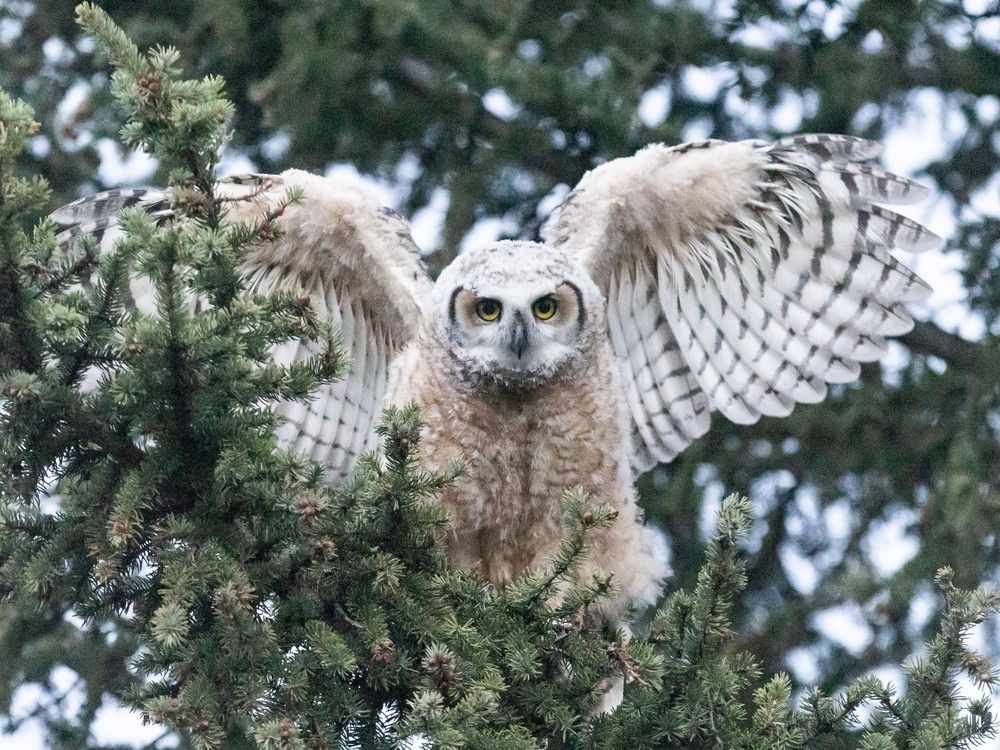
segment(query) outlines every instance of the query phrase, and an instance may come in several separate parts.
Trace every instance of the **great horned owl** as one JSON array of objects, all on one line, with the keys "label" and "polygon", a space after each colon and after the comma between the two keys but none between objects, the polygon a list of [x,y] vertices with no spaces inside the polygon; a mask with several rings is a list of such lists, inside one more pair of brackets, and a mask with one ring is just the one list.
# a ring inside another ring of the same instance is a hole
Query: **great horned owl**
[{"label": "great horned owl", "polygon": [[[902,334],[913,326],[901,303],[923,299],[930,288],[889,254],[892,249],[915,251],[935,246],[939,239],[918,224],[876,204],[906,203],[925,196],[924,188],[873,166],[877,145],[846,136],[808,135],[768,143],[707,141],[671,147],[655,145],[592,169],[555,212],[543,232],[544,243],[507,240],[462,253],[433,282],[424,269],[406,223],[363,184],[294,171],[219,184],[232,221],[249,221],[280,202],[292,186],[303,196],[283,212],[281,237],[254,247],[242,264],[251,285],[301,287],[340,330],[352,361],[348,376],[307,403],[276,404],[287,420],[279,439],[325,466],[332,482],[347,474],[361,451],[378,448],[373,426],[384,404],[419,403],[427,424],[419,459],[431,469],[460,459],[468,473],[440,496],[454,518],[448,544],[455,560],[498,584],[545,565],[561,540],[560,496],[577,486],[618,510],[617,520],[596,538],[589,565],[613,575],[621,593],[613,607],[655,600],[666,570],[653,533],[642,524],[633,483],[636,474],[673,457],[708,430],[712,410],[743,424],[790,413],[796,402],[820,402],[829,384],[854,381],[861,362],[877,360],[887,350],[885,336]],[[103,231],[123,205],[137,203],[168,217],[170,200],[162,191],[118,191],[76,202],[52,214],[67,242],[81,232]],[[305,344],[279,347],[275,358],[287,363],[309,355]]]}]

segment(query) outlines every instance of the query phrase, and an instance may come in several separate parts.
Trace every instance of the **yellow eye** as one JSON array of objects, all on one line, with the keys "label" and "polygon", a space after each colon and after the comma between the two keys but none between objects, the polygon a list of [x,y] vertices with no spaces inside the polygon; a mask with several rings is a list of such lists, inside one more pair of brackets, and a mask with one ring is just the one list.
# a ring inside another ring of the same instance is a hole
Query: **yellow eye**
[{"label": "yellow eye", "polygon": [[496,300],[488,298],[482,298],[476,302],[475,310],[478,316],[483,320],[489,322],[493,322],[499,319],[501,314],[502,308],[501,304]]},{"label": "yellow eye", "polygon": [[557,301],[553,296],[549,295],[541,298],[535,301],[532,306],[533,313],[538,320],[548,320],[554,316],[558,308]]}]

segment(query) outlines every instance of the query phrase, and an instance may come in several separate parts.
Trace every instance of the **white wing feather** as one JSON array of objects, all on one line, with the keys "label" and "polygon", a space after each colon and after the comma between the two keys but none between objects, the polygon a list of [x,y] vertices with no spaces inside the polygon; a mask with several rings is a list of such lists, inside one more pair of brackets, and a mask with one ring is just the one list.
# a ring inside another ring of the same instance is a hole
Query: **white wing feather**
[{"label": "white wing feather", "polygon": [[861,362],[877,360],[886,352],[886,337],[908,332],[914,322],[901,304],[926,298],[930,287],[889,253],[895,249],[915,252],[937,246],[939,239],[920,225],[877,204],[917,202],[927,194],[922,186],[871,165],[879,145],[847,136],[806,135],[771,143],[706,141],[669,148],[658,144],[587,173],[543,231],[545,241],[577,250],[607,298],[609,335],[623,373],[633,424],[634,466],[640,471],[672,458],[709,428],[709,411],[717,410],[740,424],[790,413],[796,402],[817,402],[825,396],[828,384],[857,379]]},{"label": "white wing feather", "polygon": [[[375,447],[374,422],[380,412],[387,384],[388,364],[404,344],[415,334],[430,282],[404,217],[382,206],[377,194],[360,180],[321,177],[294,169],[279,175],[255,175],[227,179],[217,185],[217,195],[227,199],[225,221],[253,223],[282,203],[292,187],[301,190],[301,200],[286,207],[278,220],[282,231],[276,240],[253,246],[241,263],[250,285],[262,290],[286,288],[308,296],[317,314],[328,319],[339,332],[350,361],[345,378],[322,388],[309,402],[276,403],[275,408],[286,420],[277,433],[279,442],[322,464],[333,482],[347,474],[362,451]],[[103,247],[117,236],[117,215],[122,208],[138,204],[163,221],[173,216],[168,193],[156,189],[114,190],[74,202],[55,211],[50,218],[65,228],[57,238],[64,244],[83,234],[96,236]],[[316,353],[306,341],[293,341],[274,347],[272,358],[281,365],[301,361]],[[149,290],[132,285],[136,306],[147,313]]]}]

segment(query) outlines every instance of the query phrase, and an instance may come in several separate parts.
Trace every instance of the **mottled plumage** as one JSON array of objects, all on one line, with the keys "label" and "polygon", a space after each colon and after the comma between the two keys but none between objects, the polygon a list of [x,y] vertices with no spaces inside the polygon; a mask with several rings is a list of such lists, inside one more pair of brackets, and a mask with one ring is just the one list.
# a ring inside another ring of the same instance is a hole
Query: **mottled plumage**
[{"label": "mottled plumage", "polygon": [[[432,283],[424,269],[405,222],[362,184],[294,171],[219,184],[228,201],[227,221],[250,221],[280,202],[290,187],[301,188],[302,200],[283,211],[280,238],[256,246],[242,262],[249,281],[261,287],[288,286],[303,290],[340,329],[352,362],[348,376],[310,402],[275,405],[286,418],[280,440],[324,465],[333,482],[346,475],[361,451],[377,447],[372,425],[385,404],[418,402],[427,424],[419,459],[430,469],[463,460],[468,473],[440,497],[454,516],[449,549],[458,562],[499,584],[544,565],[560,542],[560,496],[576,485],[619,510],[618,520],[595,541],[589,568],[612,573],[622,593],[613,607],[654,601],[667,570],[654,533],[643,526],[633,487],[635,473],[672,458],[707,430],[712,410],[740,423],[789,414],[795,403],[821,401],[828,385],[857,379],[860,364],[883,356],[887,339],[913,326],[903,304],[924,298],[929,288],[889,252],[931,248],[939,240],[921,226],[881,206],[919,200],[925,189],[873,166],[877,145],[847,136],[807,135],[771,143],[704,141],[670,148],[656,145],[588,172],[542,231],[545,243],[501,242],[463,253]],[[83,232],[104,233],[122,207],[137,203],[168,219],[169,197],[158,191],[118,191],[75,203],[54,213],[66,241]],[[285,363],[309,354],[305,343],[279,347],[274,358]]]}]

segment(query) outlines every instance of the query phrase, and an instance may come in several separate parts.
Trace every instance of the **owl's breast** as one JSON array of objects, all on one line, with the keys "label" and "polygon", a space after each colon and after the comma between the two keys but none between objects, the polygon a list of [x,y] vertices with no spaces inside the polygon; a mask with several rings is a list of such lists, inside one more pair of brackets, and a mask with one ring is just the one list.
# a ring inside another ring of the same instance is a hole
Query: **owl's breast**
[{"label": "owl's breast", "polygon": [[530,392],[478,393],[451,379],[415,346],[399,359],[390,388],[389,401],[394,404],[419,403],[426,424],[418,458],[426,469],[443,469],[456,459],[464,464],[466,473],[440,495],[440,501],[447,505],[454,519],[449,551],[466,567],[479,569],[488,579],[501,584],[527,570],[544,566],[561,542],[562,497],[567,490],[580,486],[597,500],[619,507],[632,499],[631,477],[624,448],[626,438],[618,387],[610,367],[588,367],[581,376],[550,384]]}]

